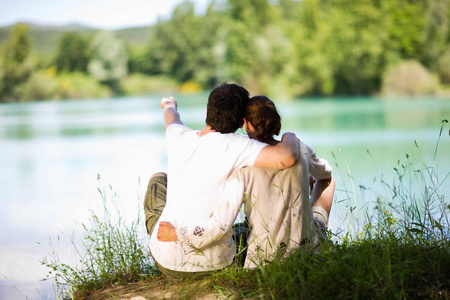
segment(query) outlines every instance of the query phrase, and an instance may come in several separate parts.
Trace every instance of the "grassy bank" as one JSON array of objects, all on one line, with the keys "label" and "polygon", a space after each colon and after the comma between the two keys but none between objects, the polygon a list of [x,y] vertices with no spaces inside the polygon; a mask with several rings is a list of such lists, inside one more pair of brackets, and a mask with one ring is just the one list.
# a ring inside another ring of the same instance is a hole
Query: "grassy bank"
[{"label": "grassy bank", "polygon": [[[254,270],[231,267],[216,273],[205,279],[185,281],[173,281],[163,276],[153,267],[151,258],[139,235],[145,226],[139,217],[128,225],[114,204],[114,192],[111,197],[99,182],[99,189],[105,208],[100,216],[93,211],[90,224],[83,225],[83,238],[81,244],[73,242],[78,263],[76,267],[62,262],[54,252],[41,262],[50,268],[49,279],[56,280],[59,297],[63,299],[122,299],[128,295],[140,295],[146,299],[159,298],[177,298],[194,299],[204,295],[212,295],[218,298],[309,299],[417,299],[450,299],[450,206],[441,188],[448,183],[449,171],[441,175],[434,166],[423,162],[417,166],[410,162],[408,154],[405,160],[400,160],[394,168],[397,176],[392,182],[379,181],[382,188],[372,187],[371,199],[365,199],[375,204],[369,211],[361,212],[353,227],[338,234],[330,232],[330,241],[324,244],[321,254],[313,254],[304,249],[298,249],[282,259],[274,260]],[[435,152],[439,147],[439,143],[443,134],[448,139],[445,119],[441,126]]]}]

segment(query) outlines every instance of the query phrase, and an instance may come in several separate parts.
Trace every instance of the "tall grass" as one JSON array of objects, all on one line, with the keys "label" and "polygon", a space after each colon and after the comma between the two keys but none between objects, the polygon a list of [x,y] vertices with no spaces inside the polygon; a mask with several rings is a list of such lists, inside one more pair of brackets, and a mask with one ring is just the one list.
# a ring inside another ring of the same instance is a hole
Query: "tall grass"
[{"label": "tall grass", "polygon": [[52,249],[49,258],[44,258],[41,263],[51,269],[46,279],[53,279],[56,284],[58,297],[63,299],[80,298],[95,290],[115,284],[124,284],[128,282],[133,282],[149,278],[160,273],[153,266],[153,261],[148,251],[143,246],[138,234],[142,224],[139,212],[137,219],[130,224],[126,222],[116,205],[116,194],[110,189],[112,201],[108,201],[107,193],[102,185],[98,176],[99,185],[98,189],[103,202],[103,215],[101,216],[91,210],[90,224],[82,224],[83,234],[81,244],[72,235],[73,254],[78,262],[75,266],[61,261],[59,254],[55,251],[50,241]]},{"label": "tall grass", "polygon": [[216,275],[213,283],[216,289],[227,290],[233,286],[241,298],[284,299],[427,299],[449,298],[449,281],[450,255],[448,247],[444,248],[422,246],[409,243],[402,243],[395,239],[381,238],[362,239],[330,245],[320,254],[312,254],[304,249],[298,249],[288,256],[281,260],[274,260],[255,270],[230,269]]},{"label": "tall grass", "polygon": [[[375,216],[367,217],[367,222],[362,234],[378,236],[382,234],[388,234],[407,243],[413,242],[419,244],[441,246],[448,245],[450,237],[450,205],[446,202],[442,187],[448,184],[449,170],[441,178],[435,161],[430,166],[420,158],[420,165],[416,166],[410,160],[410,156],[406,154],[406,161],[399,160],[394,170],[397,178],[391,183],[381,180],[387,192],[383,195],[373,190],[373,194],[376,198]],[[443,119],[434,155],[435,159],[444,126],[448,121]],[[421,151],[418,143],[414,141],[417,150],[421,158]]]}]

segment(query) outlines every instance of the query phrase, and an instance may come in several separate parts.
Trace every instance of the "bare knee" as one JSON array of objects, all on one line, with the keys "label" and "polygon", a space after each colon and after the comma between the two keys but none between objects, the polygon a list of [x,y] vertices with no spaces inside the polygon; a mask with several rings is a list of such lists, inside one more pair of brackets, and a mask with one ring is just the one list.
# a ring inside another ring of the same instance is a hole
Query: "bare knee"
[{"label": "bare knee", "polygon": [[314,186],[313,193],[311,197],[311,204],[315,206],[319,206],[326,210],[329,215],[332,205],[332,201],[334,196],[335,186],[335,182],[333,178],[325,180],[319,180]]},{"label": "bare knee", "polygon": [[151,177],[151,178],[158,177],[167,177],[167,174],[163,172],[156,172],[158,173],[154,173]]}]

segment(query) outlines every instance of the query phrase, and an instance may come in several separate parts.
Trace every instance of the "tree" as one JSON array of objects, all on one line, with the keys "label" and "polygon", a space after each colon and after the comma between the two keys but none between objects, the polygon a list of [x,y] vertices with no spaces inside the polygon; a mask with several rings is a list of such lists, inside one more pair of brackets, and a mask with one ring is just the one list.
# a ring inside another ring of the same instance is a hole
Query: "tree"
[{"label": "tree", "polygon": [[128,74],[128,55],[124,43],[116,37],[115,33],[110,31],[99,31],[93,38],[91,43],[92,55],[88,65],[89,73],[95,78],[104,84],[108,85],[112,89],[114,93],[119,93],[119,81]]},{"label": "tree", "polygon": [[58,72],[74,72],[78,71],[83,73],[87,72],[87,68],[89,60],[88,46],[89,44],[88,40],[80,34],[75,32],[68,32],[63,34],[59,40],[57,52],[56,60],[55,60]]},{"label": "tree", "polygon": [[401,1],[387,1],[383,2],[382,11],[385,12],[385,18],[387,25],[387,31],[389,35],[389,39],[385,47],[388,49],[396,51],[401,58],[409,60],[412,59],[417,60],[419,59],[424,47],[423,40],[423,34],[426,24],[425,13],[424,15],[425,7],[423,1],[411,1],[403,0]]},{"label": "tree", "polygon": [[244,85],[255,93],[266,94],[271,94],[272,86],[280,84],[279,80],[287,75],[285,75],[291,55],[291,42],[283,25],[282,11],[278,5],[270,4],[269,0],[228,0],[229,7],[229,22],[227,22],[225,42],[226,46],[224,67],[226,71],[226,76],[231,79]]},{"label": "tree", "polygon": [[30,55],[32,47],[31,41],[29,37],[29,28],[26,24],[18,23],[11,29],[9,40],[6,42],[1,50],[0,57],[1,80],[0,89],[0,101],[16,101],[20,100],[20,85],[26,82],[29,78],[33,69],[33,65],[31,61]]},{"label": "tree", "polygon": [[450,40],[450,4],[448,0],[428,0],[426,7],[426,27],[424,31],[424,45],[426,45],[423,49],[423,57],[421,61],[427,68],[434,72],[438,72],[444,79],[446,81],[448,74],[448,56]]},{"label": "tree", "polygon": [[[410,30],[418,35],[417,26],[403,27],[391,15],[399,11],[394,4],[399,5],[397,0],[393,5],[387,1],[370,0],[358,1],[345,0],[335,1],[303,0],[301,6],[297,25],[299,29],[292,36],[295,52],[294,62],[298,79],[301,83],[298,90],[301,93],[324,95],[343,94],[371,94],[379,91],[383,72],[393,62],[397,61],[403,55],[416,55],[412,47],[417,46],[417,40],[402,31]],[[411,14],[407,12],[400,17],[406,19]],[[411,9],[410,13],[418,10]],[[403,41],[398,41],[401,36]]]},{"label": "tree", "polygon": [[450,83],[450,4],[449,0],[283,0],[211,0],[206,16],[196,16],[192,1],[184,1],[176,7],[169,20],[161,21],[154,27],[146,50],[133,53],[133,68],[147,74],[168,76],[180,82],[194,81],[207,88],[219,81],[235,81],[247,87],[254,93],[275,93],[286,91],[286,95],[314,94],[319,95],[353,94],[365,95],[380,92],[383,74],[391,67],[404,60],[415,60],[431,71],[438,74],[442,82]]},{"label": "tree", "polygon": [[169,21],[159,21],[154,28],[154,34],[151,38],[148,45],[146,57],[148,58],[147,69],[147,74],[156,75],[167,75],[181,82],[193,81],[204,87],[208,87],[217,83],[217,58],[215,48],[221,36],[221,19],[215,11],[210,8],[205,17],[195,16],[194,3],[186,1],[176,6]]}]

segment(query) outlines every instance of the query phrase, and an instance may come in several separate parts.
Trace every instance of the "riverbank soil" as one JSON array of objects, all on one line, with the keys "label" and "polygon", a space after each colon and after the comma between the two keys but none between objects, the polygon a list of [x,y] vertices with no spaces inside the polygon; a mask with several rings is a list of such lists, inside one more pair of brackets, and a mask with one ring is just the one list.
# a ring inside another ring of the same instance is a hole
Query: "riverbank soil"
[{"label": "riverbank soil", "polygon": [[163,276],[149,280],[122,285],[113,286],[96,291],[89,295],[80,299],[87,300],[109,300],[113,299],[122,300],[174,299],[194,299],[205,300],[228,299],[235,299],[237,294],[233,291],[229,291],[228,295],[213,290],[209,279],[188,281],[176,280],[167,279],[169,278]]}]

